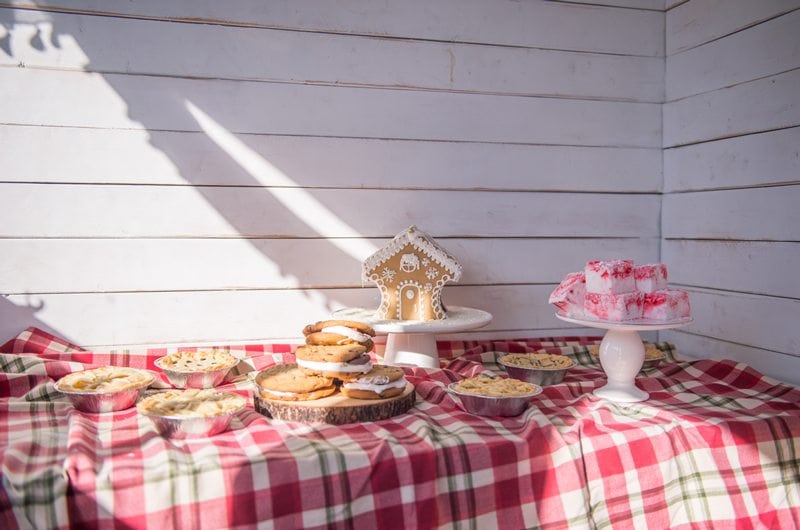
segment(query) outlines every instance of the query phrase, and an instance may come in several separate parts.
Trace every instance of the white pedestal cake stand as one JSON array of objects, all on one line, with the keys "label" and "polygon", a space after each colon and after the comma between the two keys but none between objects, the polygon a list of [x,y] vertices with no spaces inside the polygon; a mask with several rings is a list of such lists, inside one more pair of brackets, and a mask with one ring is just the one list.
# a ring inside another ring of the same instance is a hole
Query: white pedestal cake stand
[{"label": "white pedestal cake stand", "polygon": [[454,333],[479,328],[491,322],[493,315],[484,311],[467,307],[447,306],[447,319],[428,321],[415,321],[383,320],[376,318],[374,309],[356,308],[346,308],[335,311],[332,315],[338,319],[353,320],[367,323],[375,329],[376,333],[388,334],[383,363],[391,365],[399,365],[403,364],[429,368],[440,368],[436,339],[436,333]]},{"label": "white pedestal cake stand", "polygon": [[635,386],[635,379],[643,364],[645,356],[645,349],[638,331],[653,331],[677,328],[688,324],[694,320],[690,317],[671,321],[657,321],[641,319],[623,322],[617,322],[571,317],[560,311],[555,316],[564,321],[591,328],[606,329],[607,331],[600,345],[600,362],[608,378],[607,385],[593,391],[596,396],[617,402],[631,403],[648,400],[649,394]]}]

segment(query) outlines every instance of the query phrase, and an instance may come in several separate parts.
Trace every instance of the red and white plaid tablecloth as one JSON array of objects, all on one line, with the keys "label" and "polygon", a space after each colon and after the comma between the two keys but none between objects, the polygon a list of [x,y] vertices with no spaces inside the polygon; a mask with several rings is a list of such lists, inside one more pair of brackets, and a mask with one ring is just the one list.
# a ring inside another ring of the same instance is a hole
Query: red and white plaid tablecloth
[{"label": "red and white plaid tablecloth", "polygon": [[[159,436],[149,420],[132,409],[108,414],[81,414],[53,389],[53,382],[70,371],[108,364],[154,369],[153,361],[167,351],[92,353],[31,328],[0,348],[0,461],[2,477],[0,527],[7,528],[441,528],[800,528],[800,390],[768,379],[747,366],[729,361],[678,362],[667,344],[668,362],[640,374],[638,384],[652,396],[645,403],[617,404],[593,396],[592,389],[605,383],[603,372],[585,346],[597,340],[577,338],[438,343],[445,364],[441,370],[406,369],[419,394],[411,412],[379,422],[332,426],[273,421],[248,408],[233,420],[231,430],[205,440],[170,441]],[[445,383],[489,369],[497,371],[496,352],[529,351],[542,348],[571,355],[581,363],[558,385],[546,387],[521,417],[487,418],[464,413],[444,389]],[[229,348],[257,370],[293,358],[289,344]],[[251,380],[243,374],[223,388],[252,396]]]}]

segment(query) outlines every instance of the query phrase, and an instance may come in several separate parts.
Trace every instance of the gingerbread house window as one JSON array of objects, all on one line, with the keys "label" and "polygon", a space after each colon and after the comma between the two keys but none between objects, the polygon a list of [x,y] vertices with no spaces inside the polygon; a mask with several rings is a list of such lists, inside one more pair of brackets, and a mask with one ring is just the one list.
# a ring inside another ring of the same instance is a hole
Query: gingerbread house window
[{"label": "gingerbread house window", "polygon": [[437,320],[446,318],[446,313],[441,299],[442,289],[446,283],[459,281],[461,274],[461,265],[428,235],[412,226],[398,235],[386,246],[382,248],[364,261],[362,274],[363,280],[374,282],[379,288],[381,295],[381,303],[377,312],[378,318],[396,320]]}]

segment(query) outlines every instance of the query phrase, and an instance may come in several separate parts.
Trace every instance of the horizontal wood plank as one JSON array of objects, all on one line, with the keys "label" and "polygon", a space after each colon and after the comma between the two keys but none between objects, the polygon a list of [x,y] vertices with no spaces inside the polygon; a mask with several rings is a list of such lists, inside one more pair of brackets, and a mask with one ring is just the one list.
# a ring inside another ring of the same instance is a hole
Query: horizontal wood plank
[{"label": "horizontal wood plank", "polygon": [[665,7],[665,0],[550,0],[555,2],[576,3],[589,5],[621,7],[633,9],[643,9],[660,11],[664,11]]},{"label": "horizontal wood plank", "polygon": [[651,237],[659,234],[660,197],[655,195],[431,191],[424,193],[412,191],[278,188],[200,187],[102,185],[0,184],[5,206],[0,212],[0,237],[24,238],[29,237],[250,237],[392,237],[411,224],[416,224],[436,237],[470,236],[481,237]]},{"label": "horizontal wood plank", "polygon": [[705,192],[669,194],[663,197],[663,210],[662,231],[664,238],[694,238],[717,239],[800,241],[800,210],[796,206],[800,201],[800,185],[767,188],[759,188]]},{"label": "horizontal wood plank", "polygon": [[800,301],[766,296],[745,294],[694,288],[687,288],[690,294],[690,302],[694,321],[684,329],[688,332],[749,346],[787,353],[797,353],[800,349],[800,328],[796,325],[800,320]]},{"label": "horizontal wood plank", "polygon": [[800,9],[708,44],[666,58],[666,100],[670,101],[780,73],[800,67],[800,39],[796,36],[800,23]]},{"label": "horizontal wood plank", "polygon": [[687,333],[681,330],[660,331],[659,340],[664,340],[675,344],[682,358],[724,359],[729,359],[744,363],[777,380],[800,386],[800,375],[796,368],[800,361],[796,355],[778,353],[754,347],[741,345],[708,337]]},{"label": "horizontal wood plank", "polygon": [[750,135],[664,150],[664,192],[759,186],[798,182],[800,178],[800,127]]},{"label": "horizontal wood plank", "polygon": [[[9,294],[66,293],[243,289],[281,289],[361,286],[361,263],[346,255],[328,241],[303,239],[251,240],[223,239],[199,240],[84,240],[80,239],[0,240],[0,293]],[[579,270],[588,259],[608,259],[623,256],[641,263],[657,261],[659,253],[659,239],[645,239],[441,239],[437,240],[463,265],[463,275],[460,284],[484,285],[516,283],[559,283],[568,270]],[[383,246],[388,240],[372,240],[376,246]]]},{"label": "horizontal wood plank", "polygon": [[425,0],[411,0],[396,4],[376,4],[368,0],[348,0],[332,4],[324,0],[308,0],[300,10],[292,0],[272,0],[267,7],[259,0],[239,0],[220,3],[213,0],[141,0],[134,3],[116,2],[112,4],[90,0],[38,0],[34,3],[29,0],[7,0],[0,4],[12,7],[35,7],[48,10],[107,14],[205,24],[237,25],[307,31],[382,36],[452,42],[467,42],[662,57],[664,50],[663,38],[664,18],[661,12],[566,4],[543,1],[520,2],[503,0],[487,3],[480,0],[448,0],[433,2]]},{"label": "horizontal wood plank", "polygon": [[680,5],[681,5],[691,0],[666,0],[665,4],[665,8],[666,10],[670,10],[675,8]]},{"label": "horizontal wood plank", "polygon": [[[760,0],[756,2],[749,0],[691,0],[669,10],[666,16],[666,50],[668,56],[686,49],[692,48],[796,9],[800,7],[800,0]],[[675,0],[668,0],[668,8],[675,4]]]},{"label": "horizontal wood plank", "polygon": [[[569,191],[659,192],[661,187],[661,150],[656,148],[617,148],[550,146],[460,142],[300,137],[261,135],[235,135],[236,140],[278,169],[297,185],[308,187],[494,189]],[[66,127],[0,126],[0,165],[3,169],[2,180],[21,182],[61,182],[252,186],[261,184],[226,153],[222,151],[203,133],[129,130],[104,130]],[[49,156],[40,156],[45,145]]]},{"label": "horizontal wood plank", "polygon": [[669,281],[680,284],[735,291],[800,299],[800,281],[793,281],[797,273],[797,267],[800,262],[800,243],[725,241],[707,241],[667,240],[663,242],[661,258],[668,266]]},{"label": "horizontal wood plank", "polygon": [[[277,338],[300,337],[304,326],[309,322],[329,318],[332,311],[344,307],[378,307],[379,297],[377,288],[283,291],[222,291],[177,293],[171,292],[139,293],[23,295],[13,295],[0,300],[0,334],[10,337],[19,332],[19,322],[43,321],[51,329],[84,346],[137,344],[247,341],[252,342],[268,341]],[[479,331],[503,330],[508,331],[545,329],[549,332],[563,328],[565,336],[574,333],[575,328],[556,319],[547,301],[551,286],[503,286],[481,287],[453,286],[444,290],[445,304],[480,308],[493,314],[494,321]]]},{"label": "horizontal wood plank", "polygon": [[664,146],[669,147],[706,141],[731,136],[735,136],[800,125],[800,107],[797,96],[800,83],[800,68],[790,72],[687,98],[663,104],[663,130]]},{"label": "horizontal wood plank", "polygon": [[121,73],[377,87],[396,87],[454,91],[659,102],[663,99],[663,59],[657,58],[557,51],[541,49],[404,40],[242,27],[184,24],[147,20],[11,10],[2,15],[11,19],[7,46],[0,49],[0,65],[84,70],[105,73]]},{"label": "horizontal wood plank", "polygon": [[0,85],[5,87],[5,96],[0,102],[0,123],[89,127],[200,131],[202,126],[223,132],[357,137],[643,147],[660,146],[660,105],[653,104],[447,93],[234,81],[217,81],[122,75],[102,75],[73,72],[0,68]]}]

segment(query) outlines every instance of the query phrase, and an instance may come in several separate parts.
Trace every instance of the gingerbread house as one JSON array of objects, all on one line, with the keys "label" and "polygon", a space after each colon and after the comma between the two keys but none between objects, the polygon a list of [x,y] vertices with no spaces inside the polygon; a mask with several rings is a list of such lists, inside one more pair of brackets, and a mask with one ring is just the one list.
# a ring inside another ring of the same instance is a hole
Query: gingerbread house
[{"label": "gingerbread house", "polygon": [[446,318],[446,313],[441,300],[442,289],[446,283],[459,281],[461,274],[461,267],[456,260],[427,234],[412,226],[396,236],[390,243],[367,258],[363,263],[362,280],[374,282],[379,288],[381,295],[381,303],[377,312],[377,318],[395,320],[438,320]]}]

